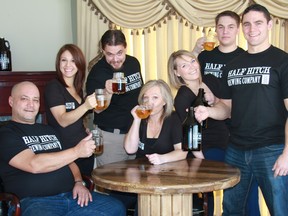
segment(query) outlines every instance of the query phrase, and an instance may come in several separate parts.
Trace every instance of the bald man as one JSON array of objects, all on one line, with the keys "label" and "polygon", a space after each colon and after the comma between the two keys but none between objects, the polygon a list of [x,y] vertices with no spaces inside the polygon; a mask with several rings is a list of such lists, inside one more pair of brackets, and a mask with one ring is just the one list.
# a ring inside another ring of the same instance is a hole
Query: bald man
[{"label": "bald man", "polygon": [[91,193],[82,183],[82,178],[78,167],[73,161],[77,159],[91,156],[95,148],[94,142],[91,138],[91,133],[82,140],[74,147],[66,150],[62,150],[61,142],[54,129],[47,125],[35,123],[36,116],[39,110],[40,104],[40,94],[36,85],[31,82],[26,81],[15,85],[12,89],[9,99],[9,104],[12,109],[12,121],[0,128],[0,174],[6,192],[11,192],[15,194],[19,197],[21,205],[22,216],[41,215],[92,215],[125,215],[125,208],[120,202],[108,196],[94,192]]}]

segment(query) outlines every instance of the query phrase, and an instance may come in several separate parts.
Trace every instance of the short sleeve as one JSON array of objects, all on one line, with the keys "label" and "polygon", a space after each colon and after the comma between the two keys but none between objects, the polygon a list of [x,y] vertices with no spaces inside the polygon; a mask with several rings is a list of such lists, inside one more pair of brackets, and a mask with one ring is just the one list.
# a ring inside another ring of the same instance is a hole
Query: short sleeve
[{"label": "short sleeve", "polygon": [[185,120],[187,114],[186,109],[190,107],[192,103],[195,99],[196,97],[194,93],[187,87],[185,86],[181,86],[177,93],[175,98],[174,101],[174,106],[177,113],[180,119],[180,121],[184,121],[184,118]]},{"label": "short sleeve", "polygon": [[22,151],[27,149],[28,147],[25,145],[23,145],[23,141],[20,136],[17,136],[14,131],[11,128],[3,127],[0,130],[0,138],[1,142],[0,149],[0,157],[5,163],[9,163],[10,160],[16,155]]},{"label": "short sleeve", "polygon": [[53,80],[47,84],[45,88],[44,94],[46,107],[50,108],[61,105],[65,105],[64,91],[65,87],[61,85],[58,80]]}]

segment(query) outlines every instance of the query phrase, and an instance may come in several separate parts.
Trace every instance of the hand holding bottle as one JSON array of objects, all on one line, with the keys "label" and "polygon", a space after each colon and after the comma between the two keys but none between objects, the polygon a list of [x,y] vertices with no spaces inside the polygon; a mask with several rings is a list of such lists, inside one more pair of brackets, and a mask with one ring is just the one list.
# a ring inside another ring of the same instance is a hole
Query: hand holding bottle
[{"label": "hand holding bottle", "polygon": [[203,105],[199,106],[194,109],[195,115],[196,120],[199,122],[201,122],[205,120],[209,117],[209,111],[208,107],[202,106]]},{"label": "hand holding bottle", "polygon": [[208,106],[212,106],[218,102],[220,100],[210,91],[206,91],[204,96],[206,101],[207,101]]}]

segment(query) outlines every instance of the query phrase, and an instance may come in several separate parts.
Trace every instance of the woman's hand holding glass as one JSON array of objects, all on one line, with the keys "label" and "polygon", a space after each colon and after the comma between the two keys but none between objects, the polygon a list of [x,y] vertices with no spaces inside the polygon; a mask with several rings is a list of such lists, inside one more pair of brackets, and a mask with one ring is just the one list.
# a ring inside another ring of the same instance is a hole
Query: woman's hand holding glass
[{"label": "woman's hand holding glass", "polygon": [[107,92],[105,89],[95,89],[95,95],[97,103],[95,107],[96,112],[97,111],[101,111],[105,110],[108,106],[109,100],[108,102],[109,98]]},{"label": "woman's hand holding glass", "polygon": [[134,118],[136,117],[140,119],[144,119],[148,118],[151,113],[153,108],[152,105],[146,104],[148,103],[144,103],[139,105],[138,105],[133,108],[132,112],[131,112]]},{"label": "woman's hand holding glass", "polygon": [[95,109],[96,104],[97,104],[95,96],[95,93],[91,93],[93,94],[87,96],[85,100],[85,107],[89,110],[93,109],[94,107]]}]

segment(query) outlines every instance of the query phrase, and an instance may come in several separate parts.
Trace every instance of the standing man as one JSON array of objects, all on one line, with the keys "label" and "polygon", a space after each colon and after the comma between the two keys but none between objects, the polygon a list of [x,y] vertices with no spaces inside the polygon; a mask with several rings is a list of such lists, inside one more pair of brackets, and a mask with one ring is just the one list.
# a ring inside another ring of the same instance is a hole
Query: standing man
[{"label": "standing man", "polygon": [[[128,155],[123,147],[125,134],[127,133],[132,122],[133,118],[130,112],[137,103],[138,96],[143,83],[142,75],[141,74],[139,61],[134,57],[126,55],[126,49],[127,43],[124,34],[119,30],[107,30],[101,38],[101,47],[104,56],[93,66],[88,76],[86,86],[86,90],[89,95],[96,90],[94,89],[105,88],[109,94],[110,99],[110,103],[107,109],[101,112],[94,112],[94,124],[96,125],[102,130],[104,142],[104,149],[103,154],[97,157],[97,165],[99,166],[105,164],[134,158],[134,155]],[[126,93],[122,94],[113,94],[112,87],[112,78],[114,72],[123,72],[127,82],[126,87]]]},{"label": "standing man", "polygon": [[63,150],[62,143],[53,128],[47,125],[35,123],[35,119],[40,107],[40,94],[36,85],[30,82],[25,81],[15,85],[12,89],[9,99],[9,104],[12,108],[12,120],[7,125],[0,127],[0,174],[5,191],[16,194],[20,200],[22,216],[43,215],[72,215],[70,216],[83,215],[87,216],[102,215],[111,216],[126,215],[124,206],[118,201],[107,195],[89,191],[82,183],[82,178],[79,169],[74,161],[79,158],[86,158],[92,155],[95,148],[94,142],[91,138],[91,134],[81,140],[78,144],[71,148]]},{"label": "standing man", "polygon": [[230,133],[231,141],[226,153],[226,162],[240,169],[241,173],[241,179],[238,185],[224,191],[223,210],[223,215],[245,215],[245,206],[247,202],[247,198],[253,177],[255,178],[262,191],[267,205],[271,215],[283,216],[288,214],[288,175],[288,123],[287,119],[288,103],[288,54],[281,50],[273,46],[269,42],[269,32],[272,28],[273,23],[269,11],[264,7],[258,4],[250,5],[243,13],[242,18],[242,25],[244,36],[248,43],[248,50],[231,61],[223,70],[223,83],[222,100],[213,107],[206,108],[202,106],[195,109],[196,113],[196,118],[200,121],[208,117],[219,119],[225,119],[231,115],[231,122]]},{"label": "standing man", "polygon": [[244,52],[243,48],[238,47],[236,43],[236,39],[239,32],[240,20],[239,15],[232,11],[224,11],[217,15],[215,19],[216,30],[217,36],[219,42],[219,46],[215,47],[212,51],[208,51],[204,50],[198,56],[198,60],[200,64],[202,74],[206,75],[207,74],[211,74],[218,78],[222,78],[222,67],[224,66],[233,59],[240,54]]},{"label": "standing man", "polygon": [[[201,73],[204,75],[211,74],[215,76],[216,78],[221,79],[223,75],[223,67],[232,60],[236,57],[245,52],[242,48],[238,47],[236,43],[237,35],[239,34],[240,20],[240,16],[236,13],[232,11],[223,11],[217,15],[215,19],[215,23],[217,36],[219,42],[219,46],[215,47],[212,51],[208,51],[204,50],[198,56],[198,60],[200,64],[201,68]],[[260,213],[258,201],[258,187],[257,183],[254,179],[251,184],[251,190],[248,199],[246,210],[246,216],[260,216]],[[196,46],[194,49],[194,54],[198,50],[200,50],[205,38],[198,38],[198,49]],[[213,206],[213,200],[209,199],[209,212],[211,212],[210,206],[214,207]],[[225,120],[229,129],[230,123],[230,119]],[[210,156],[213,157],[213,155]]]}]

